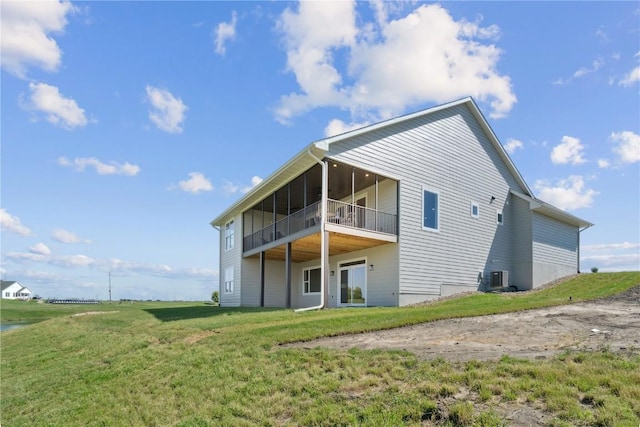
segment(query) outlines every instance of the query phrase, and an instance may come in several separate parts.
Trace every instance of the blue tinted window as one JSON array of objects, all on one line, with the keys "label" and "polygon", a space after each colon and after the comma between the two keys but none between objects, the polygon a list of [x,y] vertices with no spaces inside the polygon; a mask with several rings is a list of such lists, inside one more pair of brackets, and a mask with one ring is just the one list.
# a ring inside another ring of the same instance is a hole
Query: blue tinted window
[{"label": "blue tinted window", "polygon": [[423,199],[423,227],[437,230],[439,225],[438,222],[438,199],[439,197],[437,193],[426,190],[424,190]]}]

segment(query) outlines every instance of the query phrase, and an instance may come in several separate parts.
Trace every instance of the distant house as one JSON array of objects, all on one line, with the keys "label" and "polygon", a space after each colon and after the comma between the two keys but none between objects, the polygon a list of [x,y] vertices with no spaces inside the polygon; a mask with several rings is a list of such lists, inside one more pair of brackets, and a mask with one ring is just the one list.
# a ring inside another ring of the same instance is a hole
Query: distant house
[{"label": "distant house", "polygon": [[32,291],[18,282],[19,281],[6,281],[2,280],[1,283],[1,299],[32,299]]},{"label": "distant house", "polygon": [[510,286],[525,291],[579,271],[580,233],[593,224],[535,198],[472,98],[460,100],[313,142],[210,222],[220,233],[220,305],[231,306],[333,307],[352,306],[402,306],[465,291],[498,289]]}]

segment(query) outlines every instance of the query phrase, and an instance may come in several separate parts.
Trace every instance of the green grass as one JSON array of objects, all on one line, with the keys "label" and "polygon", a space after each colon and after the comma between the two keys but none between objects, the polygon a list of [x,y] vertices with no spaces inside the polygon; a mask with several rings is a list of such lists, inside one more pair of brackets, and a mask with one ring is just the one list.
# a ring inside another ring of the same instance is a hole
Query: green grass
[{"label": "green grass", "polygon": [[[298,313],[280,309],[231,309],[191,303],[149,303],[64,306],[2,301],[0,320],[39,322],[0,335],[0,423],[4,426],[122,426],[361,425],[382,426],[415,425],[505,425],[499,406],[523,404],[544,412],[557,425],[639,426],[640,420],[640,357],[637,352],[625,355],[608,352],[566,353],[550,360],[530,361],[506,357],[494,362],[449,363],[443,359],[425,362],[406,352],[283,348],[278,344],[321,337],[382,329],[446,318],[499,313],[568,303],[616,294],[640,283],[640,273],[600,273],[580,276],[561,285],[535,292],[516,294],[476,294],[421,307],[399,308],[337,309]],[[105,314],[71,317],[73,313],[104,310]],[[456,398],[463,391],[468,397],[463,401]]]}]

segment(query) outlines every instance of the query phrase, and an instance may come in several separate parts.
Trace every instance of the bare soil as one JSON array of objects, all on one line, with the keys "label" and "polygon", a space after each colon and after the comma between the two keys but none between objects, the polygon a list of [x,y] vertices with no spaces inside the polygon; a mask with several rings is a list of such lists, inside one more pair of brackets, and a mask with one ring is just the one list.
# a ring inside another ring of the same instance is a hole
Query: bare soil
[{"label": "bare soil", "polygon": [[548,308],[536,309],[503,314],[442,320],[388,330],[319,339],[313,341],[289,344],[288,346],[302,348],[328,347],[347,350],[351,348],[401,350],[409,351],[426,360],[441,357],[450,361],[488,360],[497,359],[504,355],[531,359],[548,357],[565,350],[596,350],[606,347],[611,351],[640,351],[640,285],[621,294],[588,302],[576,303]]},{"label": "bare soil", "polygon": [[[640,285],[621,294],[592,301],[541,309],[535,309],[504,314],[444,320],[389,330],[319,339],[314,341],[288,344],[289,347],[307,348],[324,347],[347,350],[352,348],[402,350],[412,352],[422,359],[427,360],[441,357],[452,362],[462,362],[472,360],[494,360],[506,355],[519,358],[538,359],[550,357],[565,350],[593,351],[604,348],[614,352],[640,354]],[[495,403],[491,405],[509,426],[546,426],[553,422],[553,416],[544,410],[544,405],[517,401]],[[456,395],[437,400],[440,420],[446,420],[449,406],[456,401],[472,401],[477,411],[486,409],[472,390],[461,389]],[[441,425],[441,421],[424,425]]]}]

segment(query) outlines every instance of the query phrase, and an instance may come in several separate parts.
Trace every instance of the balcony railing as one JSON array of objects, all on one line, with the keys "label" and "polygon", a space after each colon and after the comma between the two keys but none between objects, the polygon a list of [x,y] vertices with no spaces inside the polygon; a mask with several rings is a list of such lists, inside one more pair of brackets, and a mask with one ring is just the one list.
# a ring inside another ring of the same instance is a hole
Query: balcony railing
[{"label": "balcony railing", "polygon": [[[328,223],[338,224],[342,226],[396,235],[397,231],[397,215],[383,212],[349,203],[328,199],[326,219]],[[321,202],[316,202],[250,235],[244,237],[244,252],[260,246],[273,242],[300,231],[319,225],[321,220]]]}]

